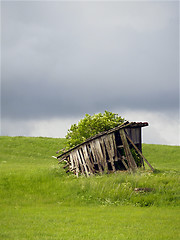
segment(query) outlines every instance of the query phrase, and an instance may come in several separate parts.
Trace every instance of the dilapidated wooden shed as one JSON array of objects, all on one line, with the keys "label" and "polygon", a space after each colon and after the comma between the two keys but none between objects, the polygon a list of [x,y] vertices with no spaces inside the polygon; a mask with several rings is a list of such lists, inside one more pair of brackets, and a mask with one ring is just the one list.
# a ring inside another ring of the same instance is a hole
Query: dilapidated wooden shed
[{"label": "dilapidated wooden shed", "polygon": [[145,167],[144,161],[150,167],[152,171],[154,170],[142,153],[142,135],[141,128],[149,125],[147,122],[125,122],[125,123],[105,132],[102,132],[88,139],[84,142],[65,152],[58,156],[59,162],[66,161],[64,168],[69,168],[65,171],[69,172],[73,172],[77,177],[82,174],[83,175],[89,176],[96,173],[100,173],[107,172],[105,173],[114,172],[120,170],[126,170],[131,172],[135,172],[138,167]]}]

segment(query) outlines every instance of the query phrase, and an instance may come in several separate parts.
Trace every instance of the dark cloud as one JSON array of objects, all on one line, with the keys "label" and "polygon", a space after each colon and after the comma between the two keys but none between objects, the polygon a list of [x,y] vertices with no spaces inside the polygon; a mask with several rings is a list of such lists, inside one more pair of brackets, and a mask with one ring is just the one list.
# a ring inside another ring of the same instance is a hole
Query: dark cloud
[{"label": "dark cloud", "polygon": [[100,3],[80,2],[2,2],[2,117],[12,119],[39,119],[57,117],[77,116],[82,114],[115,109],[128,109],[166,111],[174,109],[178,112],[179,94],[179,66],[178,60],[179,56],[178,13],[178,2],[146,3],[104,2]]}]

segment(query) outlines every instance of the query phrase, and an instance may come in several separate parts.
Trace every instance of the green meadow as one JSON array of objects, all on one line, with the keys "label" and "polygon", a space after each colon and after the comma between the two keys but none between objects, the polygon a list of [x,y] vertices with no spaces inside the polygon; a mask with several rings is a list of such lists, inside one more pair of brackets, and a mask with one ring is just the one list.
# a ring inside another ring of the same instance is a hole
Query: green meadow
[{"label": "green meadow", "polygon": [[[153,174],[146,165],[146,170],[139,170],[136,174],[131,174],[124,172],[119,172],[112,174],[97,175],[89,178],[83,177],[78,178],[71,174],[66,174],[62,164],[58,166],[58,161],[51,156],[56,155],[56,151],[64,147],[66,139],[22,137],[0,137],[0,239],[5,240],[71,240],[82,239],[86,240],[145,239],[172,239],[180,239],[180,146],[172,146],[143,144],[143,154],[156,170]],[[145,188],[153,189],[149,192],[135,192],[133,188]]]}]

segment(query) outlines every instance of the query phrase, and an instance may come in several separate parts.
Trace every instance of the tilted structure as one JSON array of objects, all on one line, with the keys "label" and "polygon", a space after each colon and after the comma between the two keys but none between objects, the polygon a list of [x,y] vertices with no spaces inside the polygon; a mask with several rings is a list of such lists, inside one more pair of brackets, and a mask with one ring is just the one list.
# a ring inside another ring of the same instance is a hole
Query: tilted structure
[{"label": "tilted structure", "polygon": [[143,155],[142,152],[142,147],[141,128],[149,125],[147,122],[126,122],[121,125],[112,129],[98,134],[88,139],[84,142],[65,152],[58,156],[59,162],[66,161],[64,168],[69,168],[65,171],[69,172],[73,172],[77,177],[82,174],[83,175],[89,176],[96,173],[110,172],[114,172],[120,170],[127,170],[131,172],[135,172],[138,167],[144,167],[144,161],[154,172],[154,169]]}]

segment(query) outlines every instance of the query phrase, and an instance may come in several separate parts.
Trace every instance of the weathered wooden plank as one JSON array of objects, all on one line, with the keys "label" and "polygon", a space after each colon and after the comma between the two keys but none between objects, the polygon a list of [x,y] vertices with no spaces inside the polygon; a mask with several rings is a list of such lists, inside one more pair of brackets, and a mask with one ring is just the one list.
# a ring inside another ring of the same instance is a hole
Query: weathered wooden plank
[{"label": "weathered wooden plank", "polygon": [[102,156],[101,153],[99,151],[99,146],[97,142],[97,140],[94,140],[92,143],[94,153],[96,157],[96,159],[98,166],[100,172],[102,173],[103,172],[102,163],[101,164],[102,158],[101,160]]},{"label": "weathered wooden plank", "polygon": [[72,158],[75,164],[75,169],[76,175],[78,178],[80,170],[79,169],[79,163],[76,155],[75,152],[71,152],[70,155]]},{"label": "weathered wooden plank", "polygon": [[70,164],[72,169],[74,169],[75,166],[74,161],[71,153],[69,157],[70,159]]},{"label": "weathered wooden plank", "polygon": [[116,142],[115,138],[115,134],[113,132],[111,135],[112,143],[114,151],[114,155],[115,161],[118,161],[117,150]]},{"label": "weathered wooden plank", "polygon": [[97,154],[100,165],[104,168],[103,169],[105,168],[104,158],[100,143],[99,139],[98,139],[94,141],[96,151],[96,155]]},{"label": "weathered wooden plank", "polygon": [[62,161],[69,162],[67,160],[67,156],[66,158],[59,159],[58,162],[59,163],[64,162]]},{"label": "weathered wooden plank", "polygon": [[[133,129],[135,132],[134,140],[131,136],[128,135],[126,129],[124,129],[125,132],[132,141],[141,152],[142,154],[142,150],[141,135],[141,128],[139,127],[140,128],[135,128]],[[140,158],[141,162],[141,163],[144,169],[145,169],[144,161],[142,157]]]},{"label": "weathered wooden plank", "polygon": [[93,174],[95,171],[94,172],[94,167],[90,160],[86,146],[87,145],[83,145],[82,148],[82,149],[86,163],[87,163],[87,166],[89,170],[89,172]]},{"label": "weathered wooden plank", "polygon": [[143,155],[141,152],[129,137],[129,136],[126,135],[128,140],[130,141],[134,148],[137,152],[137,153],[141,154],[140,155],[147,164],[151,169],[153,172],[154,170],[154,169],[151,165]]},{"label": "weathered wooden plank", "polygon": [[86,162],[82,153],[81,148],[79,148],[78,152],[79,152],[81,160],[85,170],[87,177],[89,177],[89,172],[86,165]]},{"label": "weathered wooden plank", "polygon": [[131,138],[136,145],[137,142],[138,144],[137,139],[138,132],[136,128],[132,128],[131,131]]},{"label": "weathered wooden plank", "polygon": [[126,122],[122,124],[121,125],[107,131],[102,132],[86,140],[85,142],[78,145],[70,149],[64,153],[60,154],[62,155],[57,156],[57,158],[61,158],[63,156],[67,156],[68,153],[68,156],[70,152],[79,147],[83,144],[91,142],[91,141],[96,139],[102,136],[108,135],[112,133],[113,132],[120,130],[118,129],[123,129],[129,127],[141,127],[148,126],[148,123],[146,122],[143,123],[143,122],[138,123],[134,122]]},{"label": "weathered wooden plank", "polygon": [[63,167],[64,169],[68,167],[69,167],[69,163],[64,166]]},{"label": "weathered wooden plank", "polygon": [[93,166],[94,169],[94,164],[95,160],[93,156],[92,150],[91,149],[90,144],[86,144],[86,149],[88,153],[89,159],[91,163]]},{"label": "weathered wooden plank", "polygon": [[90,144],[92,152],[94,159],[96,159],[95,163],[98,164],[99,171],[102,173],[103,171],[101,165],[99,161],[99,157],[98,153],[96,149],[96,145],[94,141],[93,140]]},{"label": "weathered wooden plank", "polygon": [[127,165],[125,161],[126,159],[123,155],[122,157],[119,151],[117,151],[118,159],[118,160],[122,161],[123,165],[124,165],[125,169],[129,171],[128,165]]},{"label": "weathered wooden plank", "polygon": [[100,145],[102,150],[103,158],[106,158],[106,152],[104,142],[102,137],[100,138],[99,139]]},{"label": "weathered wooden plank", "polygon": [[97,158],[96,154],[94,150],[94,146],[93,141],[89,143],[90,149],[92,156],[92,158],[91,158],[93,162],[93,164],[97,164]]},{"label": "weathered wooden plank", "polygon": [[119,145],[118,147],[117,145],[117,148],[122,149],[123,147],[123,145]]},{"label": "weathered wooden plank", "polygon": [[123,163],[124,167],[125,165],[126,170],[130,170],[129,169],[125,161],[125,157],[123,156],[122,155],[122,159],[121,159]]},{"label": "weathered wooden plank", "polygon": [[77,159],[79,162],[82,174],[85,175],[85,172],[83,164],[81,160],[80,153],[79,155],[78,148],[75,152],[75,153],[77,157]]},{"label": "weathered wooden plank", "polygon": [[126,158],[128,162],[129,168],[133,171],[135,171],[137,168],[137,166],[130,150],[126,137],[124,130],[125,129],[120,129],[119,133],[120,132],[121,139],[123,144],[126,157]]},{"label": "weathered wooden plank", "polygon": [[80,165],[76,155],[75,152],[73,152],[71,153],[75,163],[76,173],[77,178],[78,177],[80,172]]},{"label": "weathered wooden plank", "polygon": [[109,138],[109,136],[112,137],[110,135],[106,135],[108,136],[103,137],[104,142],[106,146],[107,151],[109,156],[112,168],[113,171],[115,172],[116,171],[114,163],[113,154],[111,148],[111,144]]},{"label": "weathered wooden plank", "polygon": [[104,171],[107,172],[108,172],[108,164],[107,160],[106,151],[105,144],[103,138],[99,138],[99,140],[102,150],[103,157],[103,161]]}]

